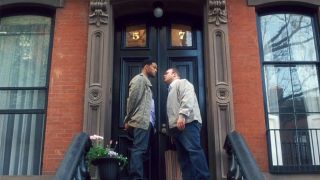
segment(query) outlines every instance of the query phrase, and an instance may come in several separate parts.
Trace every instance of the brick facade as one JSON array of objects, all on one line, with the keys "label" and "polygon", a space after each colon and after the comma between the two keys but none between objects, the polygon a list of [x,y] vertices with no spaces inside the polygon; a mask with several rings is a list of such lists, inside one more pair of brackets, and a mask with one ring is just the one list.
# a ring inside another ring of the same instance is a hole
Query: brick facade
[{"label": "brick facade", "polygon": [[62,160],[65,153],[75,134],[82,131],[83,123],[83,109],[84,99],[85,73],[87,42],[89,0],[67,0],[63,8],[57,9],[56,14],[54,36],[49,89],[48,108],[45,139],[43,162],[43,174],[54,174]]},{"label": "brick facade", "polygon": [[228,18],[229,30],[230,54],[232,70],[232,78],[234,98],[234,104],[235,124],[236,130],[242,134],[254,155],[255,158],[263,171],[268,171],[268,160],[266,138],[266,126],[264,110],[264,104],[261,74],[260,56],[259,55],[258,39],[255,8],[249,7],[248,8],[246,0],[231,0],[227,2],[228,8]]}]

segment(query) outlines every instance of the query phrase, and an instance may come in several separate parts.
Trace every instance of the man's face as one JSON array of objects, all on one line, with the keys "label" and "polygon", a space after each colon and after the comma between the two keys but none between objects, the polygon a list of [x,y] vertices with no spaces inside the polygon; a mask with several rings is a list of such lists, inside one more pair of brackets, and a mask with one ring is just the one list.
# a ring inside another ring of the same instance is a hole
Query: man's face
[{"label": "man's face", "polygon": [[174,79],[176,75],[172,70],[173,69],[169,69],[164,73],[163,78],[163,79],[166,84],[170,84]]},{"label": "man's face", "polygon": [[146,66],[146,71],[149,77],[155,77],[157,72],[157,64],[156,63],[152,63],[152,64]]}]

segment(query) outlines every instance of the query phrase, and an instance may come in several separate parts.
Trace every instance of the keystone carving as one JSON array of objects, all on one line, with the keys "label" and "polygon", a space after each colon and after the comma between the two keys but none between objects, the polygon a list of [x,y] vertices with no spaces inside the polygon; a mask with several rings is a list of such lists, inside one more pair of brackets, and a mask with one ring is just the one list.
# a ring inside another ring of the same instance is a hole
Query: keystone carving
[{"label": "keystone carving", "polygon": [[90,9],[89,20],[89,24],[94,24],[99,27],[102,24],[108,24],[108,18],[107,5],[107,1],[105,0],[91,0],[90,3]]},{"label": "keystone carving", "polygon": [[223,23],[223,24],[227,23],[226,3],[226,1],[224,0],[209,0],[208,11],[208,22],[210,23],[214,23],[218,26]]}]

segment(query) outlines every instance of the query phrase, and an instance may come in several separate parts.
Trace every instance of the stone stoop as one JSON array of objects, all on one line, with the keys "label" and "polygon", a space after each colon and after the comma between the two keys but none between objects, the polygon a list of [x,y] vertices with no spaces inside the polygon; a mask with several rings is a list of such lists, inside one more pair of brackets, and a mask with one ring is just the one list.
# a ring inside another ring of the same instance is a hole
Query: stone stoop
[{"label": "stone stoop", "polygon": [[0,176],[0,180],[53,180],[54,178],[53,174],[52,176],[43,175],[45,176]]}]

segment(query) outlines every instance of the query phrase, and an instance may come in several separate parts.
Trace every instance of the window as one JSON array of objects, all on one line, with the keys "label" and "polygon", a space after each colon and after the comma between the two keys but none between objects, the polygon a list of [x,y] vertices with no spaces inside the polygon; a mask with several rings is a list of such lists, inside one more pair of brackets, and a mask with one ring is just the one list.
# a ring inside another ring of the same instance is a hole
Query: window
[{"label": "window", "polygon": [[52,22],[52,18],[44,16],[32,15],[19,15],[13,16],[0,17],[0,114],[0,175],[36,175],[40,174],[41,170],[42,152],[44,140],[44,136],[48,87],[49,58]]},{"label": "window", "polygon": [[127,26],[126,29],[126,38],[125,43],[126,41],[126,47],[146,47],[147,38],[147,34],[146,25],[134,25],[132,26]]},{"label": "window", "polygon": [[192,30],[191,26],[184,25],[178,24],[172,24],[171,29],[171,46],[174,47],[191,47],[192,45]]},{"label": "window", "polygon": [[320,172],[320,103],[319,80],[319,51],[317,42],[319,41],[317,34],[318,30],[315,22],[315,18],[311,15],[291,12],[261,15],[258,18],[259,22],[260,42],[262,63],[264,79],[264,92],[266,99],[266,106],[268,133],[269,157],[270,172],[278,173],[303,172]]}]

